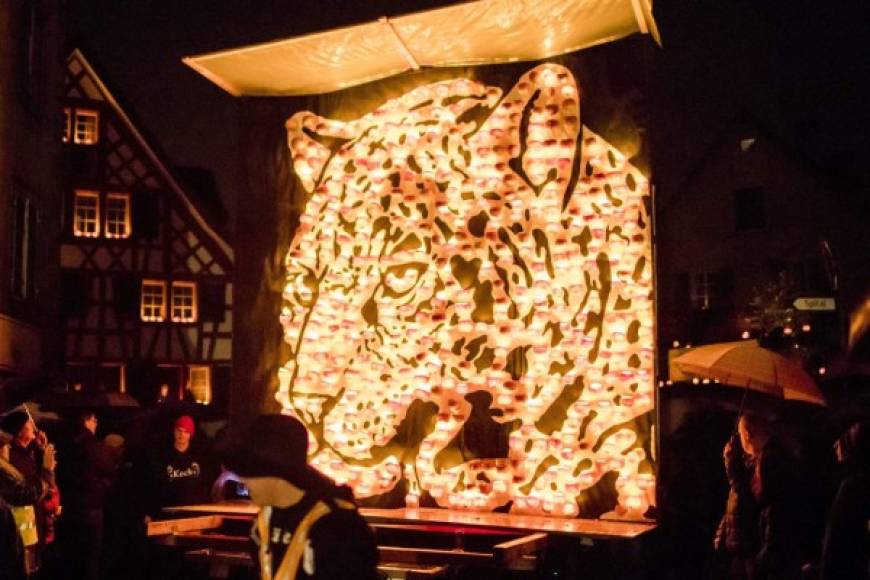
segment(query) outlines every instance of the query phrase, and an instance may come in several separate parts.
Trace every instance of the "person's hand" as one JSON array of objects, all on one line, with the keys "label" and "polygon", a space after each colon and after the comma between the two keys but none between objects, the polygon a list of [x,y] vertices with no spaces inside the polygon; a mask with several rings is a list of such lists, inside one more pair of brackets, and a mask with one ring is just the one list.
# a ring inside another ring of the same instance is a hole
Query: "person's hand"
[{"label": "person's hand", "polygon": [[723,459],[727,460],[733,456],[734,450],[734,442],[733,438],[729,439],[723,449]]},{"label": "person's hand", "polygon": [[47,444],[44,449],[43,456],[43,468],[49,471],[54,471],[57,465],[55,448],[53,444]]},{"label": "person's hand", "polygon": [[40,430],[36,433],[35,441],[38,447],[44,450],[49,444],[47,436],[44,431]]}]

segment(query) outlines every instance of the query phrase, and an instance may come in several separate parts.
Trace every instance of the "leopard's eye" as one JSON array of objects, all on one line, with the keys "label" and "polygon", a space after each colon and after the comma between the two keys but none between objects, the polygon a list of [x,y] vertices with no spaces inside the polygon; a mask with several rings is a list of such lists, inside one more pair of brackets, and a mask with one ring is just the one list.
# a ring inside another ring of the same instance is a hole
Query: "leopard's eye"
[{"label": "leopard's eye", "polygon": [[390,267],[385,271],[382,279],[387,296],[399,297],[406,294],[418,285],[421,277],[426,268],[425,264],[417,262],[405,264]]},{"label": "leopard's eye", "polygon": [[289,286],[292,288],[293,298],[301,305],[307,307],[311,306],[314,302],[316,290],[318,285],[317,280],[310,271],[296,273],[296,275],[291,277]]}]

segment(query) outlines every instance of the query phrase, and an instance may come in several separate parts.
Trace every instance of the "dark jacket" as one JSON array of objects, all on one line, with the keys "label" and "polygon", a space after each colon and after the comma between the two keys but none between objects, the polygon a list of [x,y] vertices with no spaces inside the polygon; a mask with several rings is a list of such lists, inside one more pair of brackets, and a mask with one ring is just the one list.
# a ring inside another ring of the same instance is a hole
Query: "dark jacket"
[{"label": "dark jacket", "polygon": [[844,456],[844,475],[831,508],[823,544],[820,580],[865,580],[870,577],[870,423],[859,423],[851,428],[841,440]]},{"label": "dark jacket", "polygon": [[46,484],[42,497],[34,503],[40,545],[44,545],[52,541],[54,533],[54,522],[52,513],[53,507],[46,508],[47,504],[57,504],[58,500],[54,472],[46,470],[42,467],[43,459],[43,452],[35,442],[26,447],[22,447],[13,442],[10,446],[9,461],[23,476],[26,481],[32,482],[39,480]]},{"label": "dark jacket", "polygon": [[0,498],[13,506],[38,505],[44,497],[53,480],[51,474],[46,470],[39,470],[35,476],[27,477],[13,465],[0,457]]},{"label": "dark jacket", "polygon": [[179,452],[172,445],[149,457],[147,461],[148,466],[145,477],[147,501],[146,512],[153,517],[157,516],[163,507],[171,506],[200,504],[210,502],[210,489],[215,476],[213,467],[205,454],[191,445],[186,452]]},{"label": "dark jacket", "polygon": [[0,497],[0,580],[26,580],[26,575],[24,565],[24,550],[18,530],[11,511],[11,506]]},{"label": "dark jacket", "polygon": [[757,526],[759,511],[758,503],[752,492],[751,485],[752,475],[756,463],[744,454],[740,443],[736,437],[732,437],[730,451],[724,458],[726,476],[730,486],[725,510],[716,532],[714,544],[717,549],[733,555],[752,558],[759,550],[758,530]]},{"label": "dark jacket", "polygon": [[[346,487],[331,486],[305,493],[304,497],[296,504],[288,508],[273,508],[269,519],[268,532],[269,552],[274,576],[286,554],[290,541],[298,531],[301,521],[320,503],[328,508],[328,513],[317,519],[307,532],[308,541],[299,563],[295,580],[373,580],[380,577],[377,572],[378,554],[373,533],[354,505],[352,492]],[[253,534],[255,542],[258,546],[262,540],[256,525]],[[259,551],[254,556],[255,561],[259,561]]]},{"label": "dark jacket", "polygon": [[13,441],[9,448],[9,462],[26,478],[30,479],[38,476],[42,466],[42,451],[34,442],[26,447],[22,447]]},{"label": "dark jacket", "polygon": [[114,476],[114,463],[109,449],[101,440],[87,430],[82,430],[69,449],[69,454],[59,466],[60,487],[64,495],[65,509],[69,514],[79,514],[90,511],[102,509],[106,492],[111,484]]},{"label": "dark jacket", "polygon": [[799,493],[801,476],[797,460],[779,439],[775,437],[769,440],[759,454],[752,476],[751,489],[759,509],[758,532],[760,548],[755,559],[755,579],[760,580],[787,580],[800,578],[802,517],[801,511],[803,507]]}]

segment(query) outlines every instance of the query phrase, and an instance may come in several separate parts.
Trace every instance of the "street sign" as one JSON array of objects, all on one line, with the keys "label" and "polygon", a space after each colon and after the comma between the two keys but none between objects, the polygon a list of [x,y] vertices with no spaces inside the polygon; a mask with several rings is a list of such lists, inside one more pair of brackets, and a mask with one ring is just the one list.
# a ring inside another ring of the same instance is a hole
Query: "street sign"
[{"label": "street sign", "polygon": [[832,311],[836,310],[836,306],[835,299],[830,297],[802,297],[794,300],[793,305],[797,310],[804,311]]}]

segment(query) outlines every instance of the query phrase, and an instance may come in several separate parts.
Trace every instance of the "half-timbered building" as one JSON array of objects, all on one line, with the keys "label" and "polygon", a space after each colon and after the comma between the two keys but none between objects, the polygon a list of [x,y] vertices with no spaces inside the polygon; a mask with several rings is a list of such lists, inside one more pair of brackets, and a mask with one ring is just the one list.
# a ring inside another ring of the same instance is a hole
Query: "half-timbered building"
[{"label": "half-timbered building", "polygon": [[202,202],[180,185],[81,52],[76,50],[68,57],[64,108],[65,128],[62,138],[65,145],[69,182],[65,196],[65,219],[61,256],[66,375],[70,388],[83,390],[128,391],[142,399],[181,398],[223,406],[230,382],[232,319],[232,249],[215,224],[208,221]]}]

